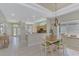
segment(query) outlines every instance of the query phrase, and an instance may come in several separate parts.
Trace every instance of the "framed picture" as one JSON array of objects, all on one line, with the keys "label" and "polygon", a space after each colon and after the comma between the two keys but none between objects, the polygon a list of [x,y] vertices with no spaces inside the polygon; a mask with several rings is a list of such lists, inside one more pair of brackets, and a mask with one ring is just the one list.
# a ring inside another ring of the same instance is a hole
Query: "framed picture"
[{"label": "framed picture", "polygon": [[37,33],[46,33],[47,31],[47,25],[46,24],[44,25],[40,25],[42,26],[38,25],[37,28]]}]

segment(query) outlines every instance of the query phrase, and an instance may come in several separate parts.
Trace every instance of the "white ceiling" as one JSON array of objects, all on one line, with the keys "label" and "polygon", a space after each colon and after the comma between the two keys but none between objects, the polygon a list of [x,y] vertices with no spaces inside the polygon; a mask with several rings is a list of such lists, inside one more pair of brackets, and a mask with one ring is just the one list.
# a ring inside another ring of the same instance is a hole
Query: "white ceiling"
[{"label": "white ceiling", "polygon": [[46,8],[51,11],[54,12],[60,9],[70,5],[71,4],[73,3],[37,3],[40,5],[44,7],[45,8]]},{"label": "white ceiling", "polygon": [[[44,14],[41,13],[27,7],[23,6],[19,4],[0,4],[0,10],[4,15],[6,18],[6,19],[11,20],[24,20],[32,22],[41,17],[43,17]],[[35,17],[36,17],[36,18],[35,19]]]},{"label": "white ceiling", "polygon": [[[47,4],[45,5],[45,2],[44,5],[46,6],[42,6],[41,4],[26,4],[28,3],[24,4],[19,4],[11,3],[7,4],[5,3],[3,4],[4,3],[0,4],[0,15],[4,15],[3,19],[4,18],[6,18],[8,20],[13,20],[11,21],[15,20],[14,21],[20,20],[25,22],[26,21],[28,23],[33,23],[37,21],[40,21],[41,18],[44,18],[52,16],[52,13],[55,11],[51,11],[47,8],[44,7],[47,6]],[[63,6],[61,7],[60,7],[56,10],[59,10],[63,8],[65,8],[65,6],[69,6],[71,4],[58,4],[58,6]],[[51,6],[52,8],[53,3],[49,5]],[[55,8],[54,6],[53,8]]]},{"label": "white ceiling", "polygon": [[77,10],[71,13],[69,13],[65,15],[60,16],[59,19],[61,19],[61,22],[71,22],[69,21],[74,22],[77,20],[78,22],[79,18],[79,10]]}]

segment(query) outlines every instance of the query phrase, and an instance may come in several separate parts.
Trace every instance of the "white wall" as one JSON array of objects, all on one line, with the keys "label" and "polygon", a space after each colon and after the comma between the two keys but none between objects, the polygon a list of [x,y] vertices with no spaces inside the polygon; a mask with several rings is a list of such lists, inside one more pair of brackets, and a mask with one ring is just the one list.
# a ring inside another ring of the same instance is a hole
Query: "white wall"
[{"label": "white wall", "polygon": [[33,24],[26,24],[25,26],[25,30],[26,34],[30,34],[28,33],[32,34],[33,32]]},{"label": "white wall", "polygon": [[74,24],[76,25],[65,25],[61,26],[61,33],[65,33],[72,34],[77,34],[75,35],[79,34],[79,24]]}]

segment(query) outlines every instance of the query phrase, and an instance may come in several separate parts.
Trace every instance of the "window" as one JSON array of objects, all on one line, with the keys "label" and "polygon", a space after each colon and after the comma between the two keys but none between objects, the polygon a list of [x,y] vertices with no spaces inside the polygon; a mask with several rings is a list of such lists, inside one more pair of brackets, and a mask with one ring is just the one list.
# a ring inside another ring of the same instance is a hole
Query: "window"
[{"label": "window", "polygon": [[13,36],[17,36],[20,35],[20,29],[18,24],[13,24],[12,31]]},{"label": "window", "polygon": [[3,24],[0,24],[0,34],[6,33],[5,32],[5,24],[1,23]]}]

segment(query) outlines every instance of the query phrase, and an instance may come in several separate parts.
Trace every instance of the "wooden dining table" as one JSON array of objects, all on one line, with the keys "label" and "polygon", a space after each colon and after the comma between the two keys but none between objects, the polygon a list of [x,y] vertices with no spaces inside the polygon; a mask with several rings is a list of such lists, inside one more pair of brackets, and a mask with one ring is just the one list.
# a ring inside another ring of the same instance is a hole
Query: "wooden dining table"
[{"label": "wooden dining table", "polygon": [[3,48],[8,47],[9,43],[9,39],[8,35],[2,35],[4,36],[0,36],[0,48]]}]

